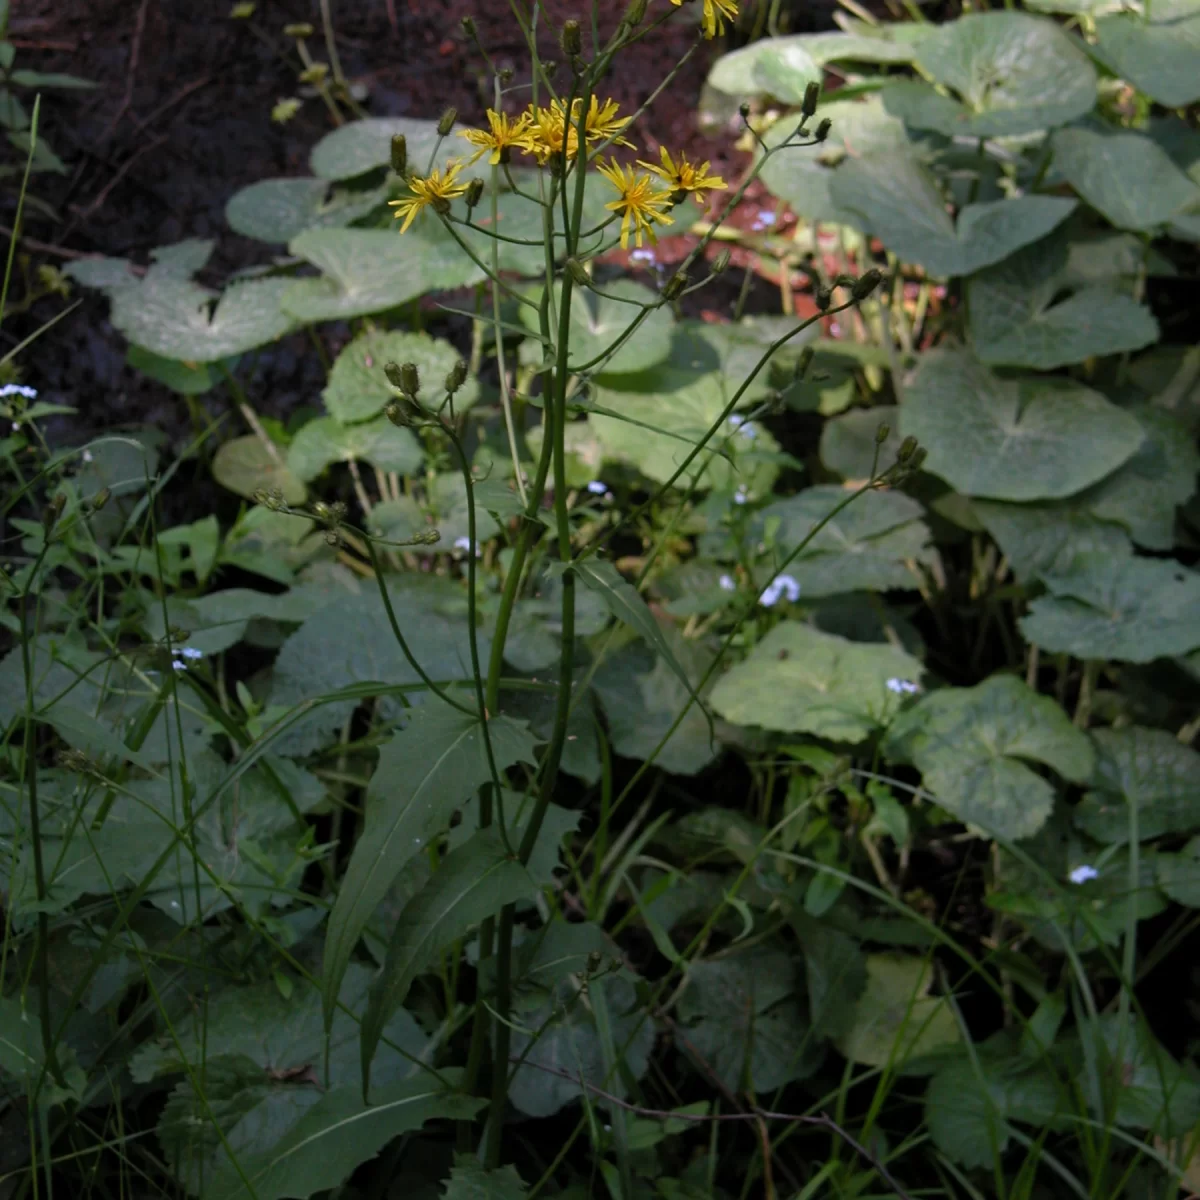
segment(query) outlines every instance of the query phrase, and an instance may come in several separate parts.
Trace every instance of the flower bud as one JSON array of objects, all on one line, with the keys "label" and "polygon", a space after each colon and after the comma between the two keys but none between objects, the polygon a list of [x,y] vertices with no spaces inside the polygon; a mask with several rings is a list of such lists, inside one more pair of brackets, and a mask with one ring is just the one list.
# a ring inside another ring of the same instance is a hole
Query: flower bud
[{"label": "flower bud", "polygon": [[47,534],[52,530],[61,517],[66,505],[66,496],[61,492],[57,492],[43,512],[42,521],[44,529]]},{"label": "flower bud", "polygon": [[883,280],[883,273],[877,268],[872,268],[859,277],[851,287],[851,297],[854,302],[860,302],[868,297],[873,293]]},{"label": "flower bud", "polygon": [[560,41],[563,50],[568,56],[573,57],[580,55],[582,48],[582,41],[579,21],[569,18],[562,26]]},{"label": "flower bud", "polygon": [[642,23],[645,17],[647,6],[647,0],[630,0],[622,21],[632,30]]},{"label": "flower bud", "polygon": [[397,401],[393,401],[384,408],[384,416],[394,425],[401,428],[407,428],[413,424],[406,407]]},{"label": "flower bud", "polygon": [[592,281],[581,263],[574,257],[568,257],[565,264],[567,270],[575,284],[581,287],[590,288]]},{"label": "flower bud", "polygon": [[462,359],[457,359],[445,378],[444,383],[444,389],[449,394],[453,394],[460,390],[467,380],[468,376],[468,366]]},{"label": "flower bud", "polygon": [[832,292],[830,288],[822,284],[817,287],[814,298],[816,306],[821,312],[827,312],[832,303]]},{"label": "flower bud", "polygon": [[284,26],[283,31],[285,36],[298,39],[303,39],[311,37],[314,32],[313,26],[306,22],[290,23]]},{"label": "flower bud", "polygon": [[731,254],[730,250],[726,248],[721,250],[711,264],[711,274],[715,276],[724,273],[729,267],[731,260]]},{"label": "flower bud", "polygon": [[818,143],[822,143],[827,140],[829,134],[832,126],[832,122],[829,118],[825,118],[818,125],[814,133],[814,138]]},{"label": "flower bud", "polygon": [[907,465],[910,471],[915,472],[921,468],[927,456],[927,450],[923,447],[918,447],[910,459]]},{"label": "flower bud", "polygon": [[93,512],[99,511],[105,507],[110,499],[112,494],[110,488],[104,487],[97,492],[91,499],[91,508]]},{"label": "flower bud", "polygon": [[918,444],[917,440],[914,436],[910,435],[904,438],[900,447],[897,453],[897,458],[900,463],[907,465],[916,453],[918,449]]},{"label": "flower bud", "polygon": [[405,134],[395,134],[391,140],[391,168],[397,175],[404,176],[407,170],[407,140]]},{"label": "flower bud", "polygon": [[432,545],[437,543],[441,538],[441,534],[439,530],[435,528],[419,532],[409,539],[411,545]]},{"label": "flower bud", "polygon": [[468,208],[472,210],[478,205],[482,197],[484,189],[484,182],[482,178],[477,177],[469,183],[465,197],[465,201]]},{"label": "flower bud", "polygon": [[415,364],[410,362],[398,365],[392,361],[385,365],[384,370],[389,382],[407,396],[414,397],[418,394],[420,386],[419,372]]},{"label": "flower bud", "polygon": [[739,113],[743,120],[748,122],[751,110],[750,102],[744,100],[739,106]]},{"label": "flower bud", "polygon": [[881,422],[878,426],[875,435],[875,441],[876,445],[881,446],[885,443],[890,435],[890,425],[886,422]]},{"label": "flower bud", "polygon": [[668,301],[673,301],[679,297],[687,286],[689,279],[687,272],[680,270],[671,276],[666,282],[662,290],[663,297]]},{"label": "flower bud", "polygon": [[816,113],[821,90],[820,84],[814,81],[806,86],[801,108],[802,115],[805,121],[811,118]]},{"label": "flower bud", "polygon": [[497,77],[502,85],[507,85],[511,83],[515,74],[514,69],[510,66],[503,66],[497,70]]},{"label": "flower bud", "polygon": [[451,133],[457,120],[458,114],[457,109],[453,106],[449,106],[444,111],[437,124],[437,132],[439,136],[444,138]]},{"label": "flower bud", "polygon": [[298,75],[301,82],[307,83],[319,88],[323,83],[328,75],[329,69],[326,63],[315,62]]},{"label": "flower bud", "polygon": [[477,30],[473,18],[469,15],[461,18],[460,24],[463,31],[469,38],[475,39],[477,36]]}]

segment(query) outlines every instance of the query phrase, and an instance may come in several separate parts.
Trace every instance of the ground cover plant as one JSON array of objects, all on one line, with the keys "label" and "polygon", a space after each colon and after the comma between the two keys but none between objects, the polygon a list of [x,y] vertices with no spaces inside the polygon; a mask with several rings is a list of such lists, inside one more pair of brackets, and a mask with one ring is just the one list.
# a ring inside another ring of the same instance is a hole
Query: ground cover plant
[{"label": "ground cover plant", "polygon": [[[171,390],[191,420],[183,442],[140,427],[79,439],[22,368],[24,338],[1,361],[5,655],[0,661],[0,1195],[403,1196],[1170,1197],[1200,1186],[1197,935],[1200,900],[1200,526],[1195,278],[1200,227],[1200,7],[1172,1],[1137,11],[1071,2],[882,20],[855,4],[831,31],[789,34],[786,4],[633,0],[622,12],[512,0],[525,60],[501,61],[473,20],[454,31],[481,64],[485,117],[369,117],[339,62],[333,13],[275,30],[301,67],[276,122],[309,98],[330,117],[302,175],[263,179],[229,197],[228,226],[266,252],[212,288],[213,240],[190,237],[133,258],[80,257],[65,270],[75,290],[104,295],[132,366]],[[747,152],[735,175],[656,133],[656,112],[687,62],[725,40],[700,104]],[[323,368],[320,396],[281,420],[253,394],[257,357],[300,331]],[[609,99],[609,68],[682,21],[695,33],[635,110]],[[215,480],[218,512],[189,503],[189,481]],[[39,160],[34,106],[21,182]]]}]

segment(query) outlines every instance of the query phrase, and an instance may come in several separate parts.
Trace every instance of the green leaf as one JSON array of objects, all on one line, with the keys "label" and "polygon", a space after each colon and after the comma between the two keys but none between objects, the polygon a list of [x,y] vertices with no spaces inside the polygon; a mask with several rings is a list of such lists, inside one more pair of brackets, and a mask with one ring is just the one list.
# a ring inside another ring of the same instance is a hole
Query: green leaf
[{"label": "green leaf", "polygon": [[967,275],[1005,258],[1018,249],[1046,235],[1073,211],[1076,202],[1062,197],[1034,195],[967,205],[960,210],[956,224],[947,212],[945,200],[932,175],[905,153],[889,152],[865,158],[850,158],[839,167],[830,185],[831,200],[840,208],[857,216],[854,225],[880,238],[886,247],[906,262],[916,262],[937,277]]},{"label": "green leaf", "polygon": [[[455,472],[438,475],[426,483],[424,503],[419,505],[411,496],[402,496],[398,501],[384,501],[372,510],[370,527],[391,540],[404,540],[421,530],[436,527],[441,536],[439,542],[425,547],[411,547],[410,553],[431,555],[463,548],[455,544],[469,535],[469,525],[466,486],[461,474]],[[477,540],[481,544],[500,532],[494,518],[476,501]]]},{"label": "green leaf", "polygon": [[[894,405],[881,405],[869,408],[854,408],[824,423],[820,441],[820,459],[825,468],[846,480],[865,481],[870,477],[873,465],[880,472],[895,462],[902,440],[898,407]],[[875,440],[880,424],[889,426],[888,436],[881,445]],[[850,508],[856,510],[858,502]]]},{"label": "green leaf", "polygon": [[[408,724],[385,745],[367,794],[367,825],[354,847],[330,917],[324,955],[322,990],[327,1022],[354,946],[405,861],[426,850],[432,840],[448,825],[453,811],[470,799],[478,788],[492,779],[480,719],[433,699],[411,712]],[[500,715],[489,720],[488,727],[496,768],[501,772],[519,761],[533,763],[534,741],[522,726]]]},{"label": "green leaf", "polygon": [[[693,690],[711,661],[713,651],[706,645],[683,638],[672,626],[663,625],[660,636],[669,647],[675,662],[688,674],[689,686],[685,688],[665,658],[649,649],[643,642],[634,642],[609,655],[596,672],[593,686],[607,717],[609,739],[614,751],[624,757],[645,761],[666,735],[689,700],[689,688]],[[713,741],[705,711],[698,705],[693,705],[678,728],[671,735],[654,761],[660,768],[673,774],[694,775],[711,764],[720,752],[720,746]]]},{"label": "green leaf", "polygon": [[427,1077],[382,1088],[370,1105],[365,1104],[358,1088],[336,1087],[325,1093],[275,1146],[266,1151],[242,1155],[239,1159],[240,1172],[226,1160],[205,1180],[204,1200],[281,1200],[286,1197],[303,1199],[343,1183],[356,1166],[377,1154],[389,1141],[432,1120],[469,1120],[485,1105],[483,1100],[451,1091]]},{"label": "green leaf", "polygon": [[1154,857],[1158,885],[1171,900],[1190,908],[1200,908],[1200,837],[1194,837],[1177,854],[1159,853]]},{"label": "green leaf", "polygon": [[[406,137],[409,161],[415,170],[424,173],[439,140],[437,121],[397,117],[362,119],[350,122],[327,134],[317,142],[310,155],[310,166],[314,175],[324,180],[343,180],[390,166],[392,138],[398,134]],[[465,144],[454,135],[441,142],[441,149],[435,164],[445,165],[447,159],[456,155],[461,158]]]},{"label": "green leaf", "polygon": [[153,765],[145,754],[126,745],[123,739],[89,713],[66,700],[54,704],[46,720],[67,744],[97,759],[110,756],[124,762],[129,762],[153,772]]},{"label": "green leaf", "polygon": [[101,260],[97,263],[72,264],[65,270],[85,285],[106,289],[112,302],[111,321],[130,341],[160,356],[189,363],[208,363],[230,358],[283,336],[295,327],[294,319],[281,309],[281,300],[292,282],[285,279],[261,279],[230,283],[213,308],[215,294],[191,282],[190,276],[205,266],[214,243],[194,239],[154,251],[155,261],[139,280],[125,260]]},{"label": "green leaf", "polygon": [[853,1025],[855,1005],[866,989],[868,977],[865,959],[857,943],[853,938],[797,910],[790,917],[804,952],[805,972],[812,1026],[815,1034],[821,1037],[843,1036]]},{"label": "green leaf", "polygon": [[8,75],[9,81],[18,86],[37,88],[55,88],[79,90],[89,90],[99,86],[95,82],[74,75],[54,72],[40,72],[28,70],[15,70]]},{"label": "green leaf", "polygon": [[[414,364],[418,369],[423,399],[435,406],[441,402],[443,380],[461,356],[449,342],[422,333],[374,330],[356,337],[338,355],[329,374],[329,382],[322,394],[326,410],[337,420],[348,424],[367,420],[380,414],[396,395],[395,389],[389,384],[384,369],[389,362]],[[478,382],[471,377],[455,396],[456,412],[473,405],[478,397]]]},{"label": "green leaf", "polygon": [[[63,1039],[58,1042],[55,1053],[67,1084],[65,1089],[55,1083],[53,1076],[44,1071],[45,1060],[41,1022],[18,995],[0,997],[0,1079],[6,1077],[19,1081],[20,1090],[28,1096],[40,1081],[39,1106],[48,1107],[70,1101],[77,1105],[84,1093],[86,1077],[76,1060],[74,1051]],[[31,995],[28,1003],[34,1003]]]},{"label": "green leaf", "polygon": [[[908,563],[931,563],[936,560],[920,505],[902,492],[868,491],[854,498],[816,534],[802,552],[786,567],[806,600],[860,590],[914,589],[919,583]],[[763,539],[769,522],[779,521],[775,532],[776,562],[811,534],[815,525],[846,500],[849,492],[835,485],[819,485],[769,505],[754,516],[752,527],[755,542]],[[761,567],[756,573],[765,580],[766,571]]]},{"label": "green leaf", "polygon": [[1166,108],[1179,109],[1200,100],[1200,7],[1195,0],[1155,0],[1152,6],[1141,11],[1104,16],[1095,23],[1098,49],[1117,74],[1132,83],[1140,91]]},{"label": "green leaf", "polygon": [[1068,242],[1057,232],[971,278],[966,289],[971,336],[976,355],[982,362],[1049,370],[1089,358],[1137,350],[1158,340],[1160,330],[1150,310],[1125,293],[1106,285],[1085,286],[1064,296],[1068,281]]},{"label": "green leaf", "polygon": [[805,732],[839,741],[859,743],[891,722],[903,707],[903,693],[888,687],[889,680],[916,683],[924,670],[919,662],[901,650],[885,643],[856,643],[797,621],[783,621],[771,629],[745,660],[724,675],[711,693],[714,710],[734,723],[790,733]]},{"label": "green leaf", "polygon": [[442,1194],[442,1200],[519,1200],[526,1195],[527,1187],[512,1165],[487,1171],[474,1156],[456,1154],[450,1178]]},{"label": "green leaf", "polygon": [[943,478],[963,494],[1002,500],[1029,500],[1066,497],[1100,480],[1132,457],[1141,442],[1142,430],[1136,420],[1097,393],[1067,378],[1043,376],[1008,379],[995,375],[964,351],[938,351],[926,354],[909,386],[901,412],[901,432],[915,437],[928,453],[925,469]]},{"label": "green leaf", "polygon": [[361,1034],[363,1079],[367,1079],[385,1023],[404,1001],[415,978],[431,965],[439,952],[466,935],[470,928],[509,905],[535,896],[538,888],[523,865],[505,846],[497,826],[478,831],[467,842],[448,853],[425,886],[407,904],[397,920],[381,972],[373,984]]},{"label": "green leaf", "polygon": [[381,417],[351,425],[344,425],[332,417],[317,418],[306,423],[294,437],[287,451],[288,470],[297,479],[305,483],[311,482],[331,464],[337,462],[364,461],[379,469],[405,475],[414,474],[422,460],[422,448],[411,431],[394,425],[385,417]]},{"label": "green leaf", "polygon": [[1072,812],[1073,823],[1094,839],[1108,843],[1127,842],[1134,827],[1141,842],[1168,834],[1184,834],[1200,828],[1200,755],[1166,731],[1133,726],[1119,728],[1099,730],[1092,735],[1096,748],[1096,762],[1089,791]]},{"label": "green leaf", "polygon": [[950,688],[931,693],[891,725],[884,752],[916,766],[941,806],[963,821],[978,826],[994,837],[1014,840],[1035,834],[1049,818],[1055,795],[1052,785],[1025,765],[1025,761],[1046,764],[1071,781],[1082,782],[1090,777],[1094,757],[1090,742],[1052,699],[1038,695],[1013,676],[995,675],[973,688]]},{"label": "green leaf", "polygon": [[276,458],[257,436],[252,434],[232,439],[221,444],[213,458],[212,471],[218,483],[241,496],[252,499],[260,489],[282,491],[284,499],[289,505],[298,505],[304,502],[307,494],[304,483],[293,474],[283,462],[283,451]]},{"label": "green leaf", "polygon": [[839,1051],[851,1061],[878,1067],[906,1068],[910,1073],[924,1068],[918,1060],[954,1045],[961,1040],[958,1022],[945,997],[928,995],[933,979],[933,967],[926,961],[915,957],[891,953],[870,955],[866,958],[867,981],[865,989],[854,1008],[849,1030],[837,1040]]},{"label": "green leaf", "polygon": [[1031,601],[1027,615],[1019,623],[1025,638],[1045,650],[1090,659],[1108,659],[1144,663],[1159,657],[1182,655],[1200,645],[1200,575],[1172,561],[1090,554],[1077,557],[1066,569],[1042,575],[1050,594]]},{"label": "green leaf", "polygon": [[[950,137],[963,136],[974,138],[1012,137],[1062,125],[1090,111],[1096,103],[1096,74],[1086,54],[1053,22],[1017,11],[972,13],[940,25],[917,45],[916,62],[922,73],[956,95],[956,99],[940,96],[926,83],[911,84],[885,90],[885,102],[892,111],[916,127],[931,128]],[[935,112],[925,103],[912,103],[918,89],[941,101]]]},{"label": "green leaf", "polygon": [[126,362],[132,368],[163,384],[181,395],[199,395],[210,391],[216,383],[209,366],[201,364],[191,364],[164,357],[137,345],[130,345],[126,355]]},{"label": "green leaf", "polygon": [[679,1002],[675,1041],[680,1053],[697,1055],[728,1091],[741,1093],[747,1086],[755,1093],[772,1091],[789,1082],[809,1076],[818,1068],[824,1053],[795,996],[796,982],[793,964],[785,953],[762,946],[719,959],[690,964]]},{"label": "green leaf", "polygon": [[225,213],[227,222],[236,233],[268,243],[286,244],[308,229],[345,227],[383,204],[387,194],[387,187],[362,190],[331,189],[328,179],[296,178],[262,179],[236,192],[227,203]]},{"label": "green leaf", "polygon": [[[588,289],[576,287],[572,293],[569,332],[569,366],[573,369],[597,358],[608,351],[641,313],[640,306],[657,304],[660,297],[654,292],[627,277],[603,284],[604,297]],[[648,370],[666,359],[671,353],[673,318],[669,305],[662,305],[649,312],[636,330],[606,362],[592,369],[603,375],[626,375]],[[526,306],[521,306],[521,320],[533,333],[539,330],[538,313]],[[538,303],[542,288],[532,288],[529,297]],[[555,297],[555,312],[561,303],[560,288]]]},{"label": "green leaf", "polygon": [[1078,127],[1056,131],[1052,140],[1054,165],[1082,198],[1118,228],[1145,231],[1153,230],[1187,207],[1200,203],[1200,190],[1148,135],[1128,130],[1111,130],[1098,127]]}]

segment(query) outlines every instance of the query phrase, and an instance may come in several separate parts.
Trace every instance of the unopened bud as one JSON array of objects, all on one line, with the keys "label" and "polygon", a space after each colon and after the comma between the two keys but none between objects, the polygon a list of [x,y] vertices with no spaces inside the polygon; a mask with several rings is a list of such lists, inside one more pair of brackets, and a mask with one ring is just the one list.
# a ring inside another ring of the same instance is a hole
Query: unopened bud
[{"label": "unopened bud", "polygon": [[877,268],[872,268],[859,277],[853,284],[851,288],[851,297],[854,302],[860,302],[870,296],[883,281],[883,273]]},{"label": "unopened bud", "polygon": [[631,29],[635,29],[644,20],[647,7],[647,0],[631,0],[626,10],[623,20]]},{"label": "unopened bud", "polygon": [[395,134],[391,140],[391,163],[392,169],[397,175],[404,176],[407,170],[407,140],[405,134]]},{"label": "unopened bud", "polygon": [[66,496],[59,491],[53,498],[43,512],[42,521],[45,532],[49,533],[61,517],[66,505]]},{"label": "unopened bud", "polygon": [[482,178],[477,177],[469,183],[465,196],[465,201],[468,208],[473,210],[479,203],[482,197],[484,189],[484,182]]},{"label": "unopened bud", "polygon": [[830,307],[832,303],[832,290],[823,284],[817,287],[814,298],[816,306],[821,312],[827,311]]},{"label": "unopened bud", "polygon": [[801,108],[802,115],[805,121],[811,118],[816,113],[821,90],[820,84],[814,81],[806,86]]},{"label": "unopened bud", "polygon": [[713,261],[711,265],[711,273],[715,276],[724,273],[729,267],[731,260],[731,251],[723,248]]},{"label": "unopened bud", "polygon": [[411,427],[412,421],[406,407],[397,401],[392,401],[384,408],[384,416],[394,425],[401,428]]},{"label": "unopened bud", "polygon": [[400,386],[401,390],[406,396],[415,397],[420,389],[420,379],[418,369],[413,362],[402,363],[399,369]]},{"label": "unopened bud", "polygon": [[453,394],[460,390],[467,380],[468,376],[468,366],[462,359],[457,359],[445,378],[444,383],[445,391],[449,394]]},{"label": "unopened bud", "polygon": [[515,74],[514,69],[510,66],[503,66],[497,70],[497,77],[502,85],[507,85],[511,83]]},{"label": "unopened bud", "polygon": [[678,271],[667,280],[662,290],[662,294],[666,300],[673,301],[679,297],[689,282],[689,275],[684,271]]},{"label": "unopened bud", "polygon": [[918,449],[918,444],[917,440],[914,436],[910,435],[904,438],[897,453],[897,458],[900,463],[907,465],[916,453]]},{"label": "unopened bud", "polygon": [[300,81],[317,87],[321,86],[328,75],[329,71],[327,64],[319,62],[315,62],[299,74]]},{"label": "unopened bud", "polygon": [[419,532],[409,539],[411,545],[432,545],[437,543],[441,538],[441,534],[439,530],[435,528]]},{"label": "unopened bud", "polygon": [[449,106],[443,113],[437,124],[437,132],[440,137],[446,137],[451,133],[456,122],[458,115],[457,109],[453,106]]},{"label": "unopened bud", "polygon": [[890,426],[887,422],[881,422],[878,426],[875,435],[875,444],[881,446],[887,441],[891,431]]},{"label": "unopened bud", "polygon": [[825,118],[820,122],[815,131],[813,136],[818,143],[823,143],[828,137],[832,126],[832,122],[829,118]]},{"label": "unopened bud", "polygon": [[303,39],[311,37],[314,32],[313,26],[306,22],[300,22],[298,23],[292,23],[284,26],[283,31],[285,36],[298,39]]},{"label": "unopened bud", "polygon": [[739,106],[739,113],[744,121],[748,121],[751,110],[750,102],[744,100]]},{"label": "unopened bud", "polygon": [[573,57],[580,55],[582,48],[582,41],[579,21],[572,19],[564,21],[561,32],[560,41],[563,50],[568,56]]},{"label": "unopened bud", "polygon": [[101,510],[106,506],[112,495],[110,488],[104,487],[97,492],[91,499],[90,504],[93,512]]},{"label": "unopened bud", "polygon": [[567,270],[575,284],[581,287],[589,288],[592,282],[585,269],[581,263],[574,257],[568,257],[565,264]]},{"label": "unopened bud", "polygon": [[477,36],[476,26],[472,17],[468,15],[461,18],[460,24],[463,31],[467,36],[473,39]]},{"label": "unopened bud", "polygon": [[910,459],[907,465],[910,471],[915,472],[920,469],[927,457],[927,450],[923,447],[918,447]]}]

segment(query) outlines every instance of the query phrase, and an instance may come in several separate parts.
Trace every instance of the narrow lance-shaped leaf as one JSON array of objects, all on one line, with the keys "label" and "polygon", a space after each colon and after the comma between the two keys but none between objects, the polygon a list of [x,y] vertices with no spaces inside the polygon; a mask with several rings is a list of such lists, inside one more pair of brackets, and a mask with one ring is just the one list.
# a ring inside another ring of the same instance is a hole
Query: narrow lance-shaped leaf
[{"label": "narrow lance-shaped leaf", "polygon": [[364,1095],[368,1089],[371,1062],[387,1019],[404,1000],[414,979],[428,967],[437,953],[482,920],[499,912],[504,906],[535,895],[537,889],[527,870],[504,845],[498,827],[492,826],[474,835],[463,845],[449,853],[431,879],[404,908],[397,921],[382,971],[373,985],[362,1025],[361,1038]]},{"label": "narrow lance-shaped leaf", "polygon": [[[480,719],[432,700],[412,712],[408,725],[384,747],[368,794],[367,824],[353,851],[331,916],[325,946],[322,987],[326,1026],[330,1025],[338,991],[356,941],[403,865],[447,825],[454,809],[469,799],[480,786],[491,779]],[[534,741],[523,725],[504,717],[493,717],[488,726],[496,768],[502,771],[518,761],[533,762]]]}]

